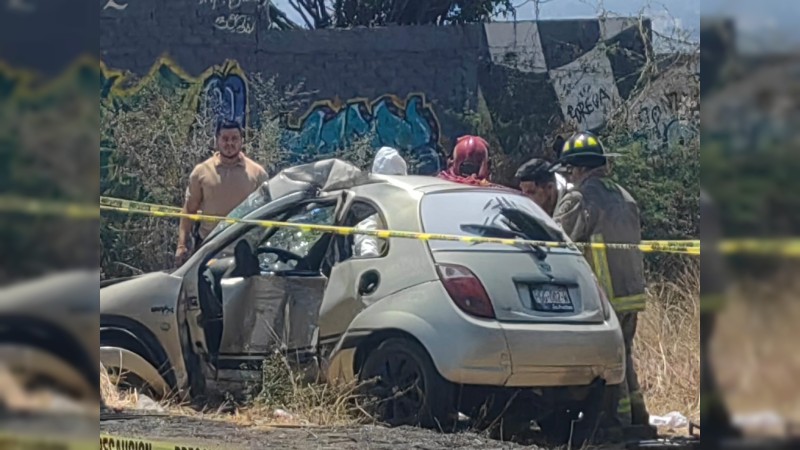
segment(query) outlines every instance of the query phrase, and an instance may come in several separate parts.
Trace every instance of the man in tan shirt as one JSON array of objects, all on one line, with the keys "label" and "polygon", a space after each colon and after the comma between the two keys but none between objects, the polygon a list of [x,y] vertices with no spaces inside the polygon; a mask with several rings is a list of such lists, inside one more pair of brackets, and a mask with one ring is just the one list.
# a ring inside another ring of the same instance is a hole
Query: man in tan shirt
[{"label": "man in tan shirt", "polygon": [[[262,184],[268,179],[265,169],[242,153],[243,131],[239,123],[225,120],[219,123],[216,130],[216,151],[213,156],[195,167],[190,175],[183,212],[193,214],[201,210],[204,215],[226,216]],[[182,218],[180,223],[179,238],[175,257],[177,266],[182,265],[191,254],[189,250],[193,223],[190,219]],[[200,242],[206,238],[216,225],[216,222],[200,222],[199,233]]]}]

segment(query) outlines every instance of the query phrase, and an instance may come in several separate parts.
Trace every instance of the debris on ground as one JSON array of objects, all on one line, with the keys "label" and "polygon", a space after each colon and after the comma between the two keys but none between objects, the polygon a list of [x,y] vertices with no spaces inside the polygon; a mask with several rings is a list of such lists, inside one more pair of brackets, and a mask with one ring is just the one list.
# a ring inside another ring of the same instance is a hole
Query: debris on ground
[{"label": "debris on ground", "polygon": [[134,409],[142,411],[146,411],[163,413],[167,412],[166,408],[165,408],[149,397],[145,395],[139,395]]},{"label": "debris on ground", "polygon": [[663,416],[654,415],[650,415],[650,425],[663,428],[676,429],[680,429],[688,427],[689,423],[688,419],[681,413],[673,411]]}]

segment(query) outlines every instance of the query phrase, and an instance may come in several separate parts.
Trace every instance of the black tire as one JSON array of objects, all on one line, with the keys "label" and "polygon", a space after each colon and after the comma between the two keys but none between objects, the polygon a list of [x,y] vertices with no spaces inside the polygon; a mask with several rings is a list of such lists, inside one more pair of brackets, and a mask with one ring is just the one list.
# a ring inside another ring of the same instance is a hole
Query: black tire
[{"label": "black tire", "polygon": [[391,426],[412,425],[420,425],[424,427],[445,429],[455,425],[457,418],[457,412],[454,405],[454,386],[439,374],[427,352],[417,343],[408,339],[398,338],[391,338],[384,341],[368,354],[359,372],[359,379],[363,384],[362,393],[366,399],[365,409],[376,419]]}]

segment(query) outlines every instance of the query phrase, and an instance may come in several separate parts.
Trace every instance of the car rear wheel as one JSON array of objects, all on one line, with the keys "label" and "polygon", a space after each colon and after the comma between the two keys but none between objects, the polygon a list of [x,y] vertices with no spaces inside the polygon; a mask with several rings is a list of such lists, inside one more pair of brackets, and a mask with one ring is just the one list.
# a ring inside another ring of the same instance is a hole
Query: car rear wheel
[{"label": "car rear wheel", "polygon": [[424,427],[447,428],[457,420],[457,412],[454,406],[454,387],[439,374],[427,353],[420,345],[413,341],[401,338],[391,338],[384,341],[368,355],[360,371],[359,380],[363,383],[362,392],[366,400],[365,409],[378,420],[391,426],[410,425],[420,425]]}]

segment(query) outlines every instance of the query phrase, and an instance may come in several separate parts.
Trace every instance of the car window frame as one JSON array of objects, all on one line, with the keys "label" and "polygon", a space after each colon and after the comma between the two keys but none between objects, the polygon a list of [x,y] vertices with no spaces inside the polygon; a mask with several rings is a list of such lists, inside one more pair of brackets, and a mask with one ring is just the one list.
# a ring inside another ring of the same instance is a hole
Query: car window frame
[{"label": "car window frame", "polygon": [[[295,205],[295,209],[305,206],[312,203],[317,203],[324,207],[332,206],[333,210],[331,215],[332,223],[323,226],[336,226],[337,221],[336,218],[336,210],[338,206],[338,200],[335,198],[328,198],[322,199],[318,198],[308,199],[308,200],[299,202]],[[272,233],[265,236],[261,243],[262,244],[270,239],[282,228],[290,228],[288,227],[271,227],[275,229]],[[322,232],[323,236],[320,236],[320,240],[325,234],[331,232]],[[261,220],[273,220],[271,219],[258,219]],[[254,250],[258,250],[258,245]],[[302,257],[307,257],[307,254]]]},{"label": "car window frame", "polygon": [[[377,203],[366,197],[360,197],[356,196],[351,202],[347,210],[344,214],[344,218],[346,219],[352,210],[354,205],[357,203],[362,203],[374,209],[378,215],[382,223],[388,228],[388,224],[386,220],[386,215]],[[390,238],[377,238],[386,242],[381,252],[378,256],[352,256],[346,259],[340,261],[336,261],[335,264],[339,264],[351,260],[372,260],[384,258],[388,256],[390,249]],[[350,226],[354,228],[359,224],[357,223]]]},{"label": "car window frame", "polygon": [[[333,225],[336,224],[335,216],[338,205],[337,199],[333,198],[325,198],[315,197],[313,198],[303,199],[279,209],[266,216],[248,217],[247,220],[266,220],[285,221],[275,219],[276,216],[282,216],[293,210],[297,210],[309,204],[316,203],[326,206],[333,206]],[[216,259],[223,250],[234,245],[247,234],[257,228],[265,228],[260,225],[252,224],[245,224],[241,231],[223,245],[213,251],[209,259]],[[288,227],[278,227],[272,226],[267,233],[261,240],[260,244],[256,245],[253,250],[257,251],[261,244],[270,239],[279,229]],[[308,255],[303,255],[304,258]]]}]

